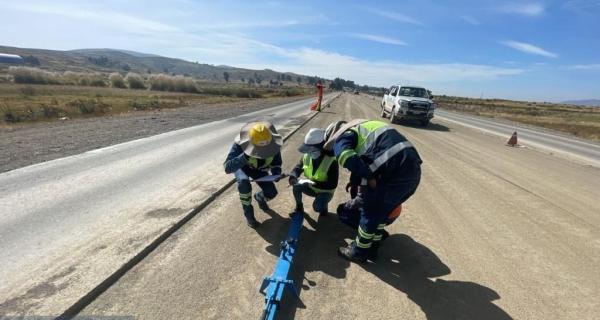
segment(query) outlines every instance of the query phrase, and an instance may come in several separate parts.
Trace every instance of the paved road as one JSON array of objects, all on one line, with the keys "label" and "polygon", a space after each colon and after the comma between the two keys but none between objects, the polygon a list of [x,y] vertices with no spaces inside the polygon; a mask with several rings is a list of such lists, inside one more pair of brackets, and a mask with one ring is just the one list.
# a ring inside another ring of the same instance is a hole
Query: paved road
[{"label": "paved road", "polygon": [[574,137],[527,127],[523,125],[502,123],[485,118],[455,113],[443,110],[436,110],[436,116],[447,121],[453,121],[462,125],[469,126],[482,130],[503,136],[507,139],[514,131],[518,131],[518,136],[520,143],[531,146],[560,153],[594,165],[600,167],[600,144],[580,139]]},{"label": "paved road", "polygon": [[241,124],[257,119],[271,119],[284,134],[293,129],[309,115],[308,106],[312,100],[303,100],[224,120],[187,128],[18,169],[0,174],[0,199],[2,213],[0,219],[0,315],[4,313],[58,314],[115,270],[167,228],[231,179],[223,172],[222,162]]},{"label": "paved road", "polygon": [[[310,211],[302,231],[293,277],[301,283],[301,300],[284,304],[281,311],[285,319],[596,319],[600,309],[600,277],[596,269],[600,262],[600,169],[531,148],[512,148],[505,146],[505,138],[487,134],[439,117],[426,129],[416,126],[396,125],[418,149],[424,161],[422,182],[415,196],[406,203],[401,218],[388,229],[392,235],[382,245],[379,260],[374,264],[350,264],[336,255],[335,250],[355,236],[355,232],[339,224],[334,214],[322,219]],[[255,232],[245,226],[235,188],[230,189],[91,304],[82,315],[132,315],[139,319],[250,319],[260,317],[263,298],[257,291],[262,278],[272,271],[280,243],[288,227],[287,213],[293,209],[291,193],[282,181],[279,186],[280,196],[271,203],[272,211],[256,213],[263,225]],[[295,149],[310,126],[323,127],[334,119],[378,118],[378,102],[361,96],[344,95],[284,145],[284,166],[289,169],[300,157]],[[339,186],[333,202],[337,204],[347,198],[346,193]],[[348,177],[344,171],[340,180],[342,186]]]}]

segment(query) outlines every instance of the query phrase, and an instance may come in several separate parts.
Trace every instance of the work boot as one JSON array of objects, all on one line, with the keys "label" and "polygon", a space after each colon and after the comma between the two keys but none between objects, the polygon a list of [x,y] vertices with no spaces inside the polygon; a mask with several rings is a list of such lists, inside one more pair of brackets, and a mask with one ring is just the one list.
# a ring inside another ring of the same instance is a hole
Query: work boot
[{"label": "work boot", "polygon": [[338,253],[344,258],[352,262],[362,263],[367,261],[366,257],[362,257],[355,253],[353,249],[352,244],[349,245],[345,247],[341,247],[338,249]]},{"label": "work boot", "polygon": [[372,242],[372,244],[367,255],[367,260],[373,261],[374,262],[377,260],[378,256],[378,252],[380,245],[380,241],[376,241],[378,242]]},{"label": "work boot", "polygon": [[260,225],[260,224],[256,219],[252,217],[253,218],[246,218],[246,222],[249,227],[253,229],[257,229]]},{"label": "work boot", "polygon": [[254,198],[258,204],[258,205],[261,210],[266,211],[270,210],[270,209],[266,201],[263,196],[259,196],[259,193],[255,193],[254,196]]},{"label": "work boot", "polygon": [[387,230],[382,230],[381,234],[382,238],[381,241],[385,240],[386,239],[390,236],[389,232],[385,231]]},{"label": "work boot", "polygon": [[260,224],[255,218],[254,213],[253,206],[251,205],[244,205],[242,206],[247,225],[251,228],[256,229]]}]

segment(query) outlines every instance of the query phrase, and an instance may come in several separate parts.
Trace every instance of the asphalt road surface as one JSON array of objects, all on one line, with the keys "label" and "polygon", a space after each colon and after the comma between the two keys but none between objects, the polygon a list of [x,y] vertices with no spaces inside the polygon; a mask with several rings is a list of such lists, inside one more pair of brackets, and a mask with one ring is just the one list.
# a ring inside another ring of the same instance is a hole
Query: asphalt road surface
[{"label": "asphalt road surface", "polygon": [[448,121],[452,121],[490,133],[506,137],[510,137],[512,133],[516,131],[519,139],[522,144],[553,152],[600,167],[600,144],[594,142],[576,138],[572,136],[563,135],[556,132],[543,131],[542,129],[529,127],[513,123],[502,123],[489,119],[441,110],[437,110],[437,117]]},{"label": "asphalt road surface", "polygon": [[[425,128],[410,124],[395,125],[418,149],[424,161],[422,182],[417,192],[405,205],[401,218],[387,229],[392,235],[383,243],[377,263],[351,264],[337,256],[335,250],[355,237],[355,231],[339,223],[335,214],[320,218],[310,210],[303,228],[292,276],[300,285],[300,300],[294,300],[290,294],[281,308],[281,319],[595,319],[600,311],[600,277],[597,271],[600,258],[600,168],[582,158],[562,157],[573,150],[548,153],[546,149],[523,142],[526,148],[505,147],[507,138],[470,123],[465,126],[444,114]],[[245,225],[235,187],[228,190],[88,306],[81,315],[130,315],[138,319],[239,319],[258,318],[262,311],[263,298],[258,292],[262,277],[271,273],[288,226],[288,213],[294,208],[291,191],[282,180],[278,186],[280,194],[271,204],[272,211],[263,212],[256,208],[258,219],[264,223],[256,232]],[[54,183],[56,179],[74,175],[65,169],[32,186],[56,190],[55,194],[87,186],[101,191],[84,193],[90,203],[77,220],[90,219],[86,229],[75,223],[48,236],[58,240],[90,237],[81,248],[75,247],[41,282],[30,279],[28,291],[0,305],[0,311],[56,315],[48,301],[66,305],[65,297],[97,280],[95,265],[110,266],[124,247],[131,252],[162,229],[154,224],[191,206],[204,196],[219,187],[219,179],[189,179],[184,176],[202,177],[208,172],[221,172],[220,164],[232,137],[246,119],[227,122],[232,128],[221,134],[222,123],[214,125],[216,141],[197,151],[184,151],[189,139],[214,140],[206,130],[201,138],[169,140],[167,133],[160,148],[168,151],[155,153],[154,147],[140,143],[138,152],[112,156],[122,165],[103,170],[90,161],[88,172],[98,172],[91,181],[90,174],[72,177],[69,187]],[[309,127],[324,127],[334,119],[379,118],[379,102],[363,96],[345,94],[288,140],[283,149],[284,167],[289,170],[301,156],[296,150]],[[139,206],[151,200],[153,204],[136,215],[111,208],[119,192],[128,193],[120,201]],[[348,197],[342,189],[348,176],[344,171],[330,210]],[[168,183],[171,191],[185,189],[191,196],[180,195],[176,198],[154,189]],[[31,201],[43,202],[35,192],[28,197],[3,202],[26,206]],[[135,173],[145,154],[159,158],[140,173]],[[128,178],[121,184],[103,183],[112,175],[127,171]],[[95,211],[96,192],[109,197],[101,214]],[[46,216],[59,211],[62,202],[48,198]],[[150,182],[146,174],[158,175],[162,171],[171,178]],[[194,160],[185,161],[173,156],[180,149]],[[208,150],[213,150],[207,157],[214,158],[214,165],[199,161]],[[6,245],[1,247],[3,257],[15,257],[4,252],[13,249]],[[22,215],[12,214],[5,221],[20,221]],[[42,261],[50,254],[41,252],[34,257]],[[122,234],[132,234],[130,248]],[[52,227],[52,216],[40,221]],[[36,251],[23,243],[25,253]],[[28,236],[37,237],[33,226]],[[96,251],[90,251],[90,244],[97,244]],[[305,207],[310,208],[309,200],[305,198]],[[41,243],[47,234],[36,238]],[[56,251],[57,262],[62,252]],[[22,274],[15,269],[11,275]]]},{"label": "asphalt road surface", "polygon": [[234,137],[244,123],[258,119],[270,119],[285,134],[299,125],[310,113],[307,105],[315,99],[307,99],[227,119],[132,141],[22,168],[0,174],[0,200],[2,213],[0,219],[0,314],[19,314],[52,315],[59,314],[138,252],[171,225],[232,179],[222,171],[222,163]]},{"label": "asphalt road surface", "polygon": [[[301,236],[292,276],[301,284],[300,301],[289,296],[281,308],[282,319],[593,319],[600,313],[600,277],[597,270],[600,259],[600,172],[598,168],[544,152],[533,147],[513,148],[505,146],[506,138],[440,119],[435,119],[427,129],[411,125],[396,125],[418,149],[423,159],[423,178],[419,190],[406,204],[401,218],[388,228],[392,235],[383,243],[378,263],[350,264],[336,255],[336,249],[354,237],[356,232],[340,224],[334,214],[319,219],[310,209]],[[262,312],[263,298],[258,292],[262,277],[272,272],[280,242],[286,233],[293,202],[291,193],[284,181],[279,183],[280,196],[273,201],[269,212],[256,211],[262,224],[257,231],[246,228],[234,186],[206,209],[204,213],[191,221],[84,310],[84,315],[132,315],[139,319],[257,319]],[[288,169],[301,157],[295,149],[310,126],[323,127],[334,119],[379,118],[378,102],[366,97],[345,94],[289,140],[283,148],[284,163]],[[347,196],[340,185],[335,195],[334,204],[344,201]],[[348,176],[345,172],[339,180],[343,186]]]}]

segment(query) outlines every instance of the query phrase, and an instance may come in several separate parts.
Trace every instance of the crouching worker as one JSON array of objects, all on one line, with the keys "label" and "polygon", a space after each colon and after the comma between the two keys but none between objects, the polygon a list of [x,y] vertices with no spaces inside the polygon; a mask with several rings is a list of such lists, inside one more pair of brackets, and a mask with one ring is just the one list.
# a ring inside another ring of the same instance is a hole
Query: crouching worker
[{"label": "crouching worker", "polygon": [[[252,228],[257,228],[260,224],[255,218],[252,203],[252,187],[250,182],[250,178],[257,179],[270,175],[280,175],[282,162],[280,151],[282,144],[282,138],[277,132],[274,126],[268,122],[254,122],[247,124],[242,128],[238,137],[236,137],[224,163],[225,172],[229,174],[234,172],[237,183],[239,195],[247,225]],[[276,197],[278,192],[273,182],[256,182],[262,190],[254,194],[254,198],[262,210],[269,210],[267,202]]]},{"label": "crouching worker", "polygon": [[[361,212],[364,202],[361,187],[358,192],[351,199],[344,203],[339,204],[337,208],[337,213],[341,222],[356,230],[359,226],[361,217]],[[382,229],[380,234],[374,235],[371,249],[366,258],[374,262],[377,258],[377,253],[380,243],[386,239],[390,234],[384,229]],[[387,215],[387,219],[382,223],[386,226],[391,224],[400,216],[402,209],[402,204],[400,204]]]},{"label": "crouching worker", "polygon": [[[332,152],[323,150],[325,130],[313,128],[306,135],[303,143],[298,150],[304,154],[300,161],[293,170],[289,178],[289,184],[293,186],[293,193],[296,204],[295,212],[304,213],[302,198],[303,194],[314,197],[313,205],[313,209],[321,215],[326,215],[328,212],[328,204],[333,197],[334,192],[337,186],[339,172],[338,165]],[[302,172],[307,179],[306,183],[299,183],[299,178]]]},{"label": "crouching worker", "polygon": [[421,173],[420,165],[422,162],[418,153],[411,143],[399,132],[384,122],[357,119],[347,123],[341,121],[330,124],[326,131],[325,150],[333,150],[339,164],[350,171],[350,186],[355,187],[361,186],[363,202],[356,239],[349,246],[339,248],[339,253],[345,258],[352,261],[363,262],[370,256],[377,254],[378,245],[372,246],[380,240],[387,222],[388,214],[414,194],[420,181]]}]

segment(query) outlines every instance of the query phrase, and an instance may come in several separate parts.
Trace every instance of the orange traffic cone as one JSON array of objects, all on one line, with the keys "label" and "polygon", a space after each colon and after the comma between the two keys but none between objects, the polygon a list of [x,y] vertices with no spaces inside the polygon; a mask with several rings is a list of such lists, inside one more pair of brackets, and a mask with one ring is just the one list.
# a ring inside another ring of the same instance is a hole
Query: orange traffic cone
[{"label": "orange traffic cone", "polygon": [[507,143],[508,146],[514,147],[518,145],[518,143],[517,132],[515,131],[509,139]]}]

